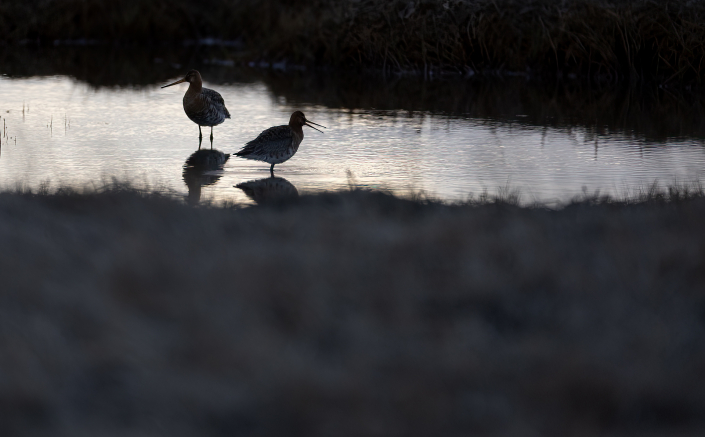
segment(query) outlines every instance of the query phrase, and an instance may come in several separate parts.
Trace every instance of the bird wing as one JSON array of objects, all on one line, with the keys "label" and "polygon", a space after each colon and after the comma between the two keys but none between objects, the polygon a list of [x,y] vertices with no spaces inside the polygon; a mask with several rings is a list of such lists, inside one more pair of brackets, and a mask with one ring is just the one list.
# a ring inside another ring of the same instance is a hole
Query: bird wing
[{"label": "bird wing", "polygon": [[260,133],[255,139],[248,142],[241,150],[236,153],[237,156],[245,156],[249,155],[262,156],[272,155],[287,149],[293,140],[293,134],[288,125],[282,125],[269,128]]},{"label": "bird wing", "polygon": [[225,106],[223,97],[217,92],[211,89],[206,88],[202,88],[201,93],[202,97],[205,99],[206,103],[214,106],[225,115],[225,118],[230,118],[230,114]]}]

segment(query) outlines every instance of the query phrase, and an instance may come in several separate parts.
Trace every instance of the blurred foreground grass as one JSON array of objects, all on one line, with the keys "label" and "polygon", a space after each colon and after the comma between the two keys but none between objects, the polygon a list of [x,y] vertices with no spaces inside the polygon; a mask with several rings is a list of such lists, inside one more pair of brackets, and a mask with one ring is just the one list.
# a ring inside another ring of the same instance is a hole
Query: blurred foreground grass
[{"label": "blurred foreground grass", "polygon": [[37,2],[11,0],[0,3],[0,42],[53,44],[72,43],[180,43],[187,40],[224,46],[224,57],[247,61],[262,59],[322,65],[372,67],[395,71],[414,71],[426,74],[442,71],[465,73],[499,69],[517,72],[531,71],[549,75],[574,74],[605,80],[656,78],[663,84],[674,81],[701,82],[705,55],[705,3],[687,0],[308,0],[203,0],[199,2],[184,0],[44,0]]},{"label": "blurred foreground grass", "polygon": [[549,435],[701,435],[705,428],[705,201],[702,190],[648,190],[622,202],[590,195],[558,210],[514,205],[510,194],[503,199],[481,198],[463,205],[445,205],[426,200],[403,200],[383,193],[362,191],[302,196],[293,201],[253,207],[191,207],[163,195],[115,187],[94,193],[0,193],[0,434],[4,436],[161,436],[304,435],[308,436]]}]

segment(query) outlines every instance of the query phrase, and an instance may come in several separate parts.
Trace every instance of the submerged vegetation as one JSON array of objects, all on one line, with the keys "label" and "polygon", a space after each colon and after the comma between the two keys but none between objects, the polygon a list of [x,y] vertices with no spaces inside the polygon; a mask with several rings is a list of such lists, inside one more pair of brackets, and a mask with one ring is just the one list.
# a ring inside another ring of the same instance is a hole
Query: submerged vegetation
[{"label": "submerged vegetation", "polygon": [[408,200],[377,192],[361,191],[307,195],[258,207],[190,207],[170,197],[116,186],[97,192],[0,193],[0,375],[1,435],[174,435],[309,435],[632,435],[648,431],[660,435],[696,436],[705,431],[705,295],[705,197],[700,187],[663,190],[653,187],[622,201],[589,194],[561,208],[519,207],[509,192],[503,199],[482,197],[461,205],[448,205],[426,199]]},{"label": "submerged vegetation", "polygon": [[43,0],[40,8],[29,2],[11,1],[0,4],[0,34],[5,42],[25,43],[166,42],[200,41],[222,46],[224,55],[236,61],[264,60],[339,66],[373,67],[396,71],[414,71],[426,74],[442,71],[469,73],[499,70],[549,75],[573,74],[609,80],[642,78],[657,79],[664,84],[674,81],[701,82],[705,56],[705,3],[686,0],[297,0],[206,0],[199,2],[180,0],[128,0],[117,2],[98,0]]}]

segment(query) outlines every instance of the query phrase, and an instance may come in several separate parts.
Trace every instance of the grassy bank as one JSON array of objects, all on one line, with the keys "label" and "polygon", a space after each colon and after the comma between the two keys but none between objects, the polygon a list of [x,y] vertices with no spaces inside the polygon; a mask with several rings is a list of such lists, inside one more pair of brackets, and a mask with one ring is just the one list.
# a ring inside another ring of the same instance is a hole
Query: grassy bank
[{"label": "grassy bank", "polygon": [[573,74],[608,80],[643,78],[657,79],[666,83],[676,81],[700,82],[705,58],[705,3],[684,0],[571,0],[567,1],[547,0],[319,0],[297,1],[269,0],[206,0],[196,3],[184,0],[130,0],[115,2],[100,0],[44,0],[39,8],[29,2],[11,1],[0,4],[0,34],[6,42],[37,42],[51,44],[55,41],[174,42],[212,37],[239,42],[242,50],[227,49],[231,58],[245,62],[260,59],[345,67],[371,67],[394,71],[414,71],[425,74],[442,71],[479,72],[498,69],[548,75]]},{"label": "grassy bank", "polygon": [[701,192],[646,193],[625,203],[589,197],[558,210],[519,207],[490,199],[457,206],[399,199],[379,193],[361,191],[301,197],[293,202],[242,209],[222,207],[192,208],[164,196],[113,188],[102,193],[0,194],[0,412],[0,433],[5,436],[316,435],[630,435],[645,432],[661,435],[696,436],[705,431],[705,294],[705,199]]}]

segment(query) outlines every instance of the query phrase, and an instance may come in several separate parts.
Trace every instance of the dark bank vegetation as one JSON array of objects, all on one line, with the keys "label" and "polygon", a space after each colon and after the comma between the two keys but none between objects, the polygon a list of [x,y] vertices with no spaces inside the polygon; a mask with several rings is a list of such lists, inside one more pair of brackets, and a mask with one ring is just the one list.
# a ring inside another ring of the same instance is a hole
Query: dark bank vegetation
[{"label": "dark bank vegetation", "polygon": [[407,200],[376,192],[361,191],[303,196],[265,206],[192,208],[165,195],[115,187],[98,192],[0,193],[0,434],[7,436],[141,435],[156,436],[304,435],[308,436],[623,435],[697,436],[705,431],[705,203],[702,189],[645,190],[621,201],[589,194],[559,209],[517,206],[511,199],[478,198],[464,205],[447,205],[425,199]]},{"label": "dark bank vegetation", "polygon": [[705,94],[699,91],[650,85],[591,84],[569,79],[558,81],[512,77],[480,77],[468,78],[445,76],[425,81],[413,76],[383,76],[373,73],[342,71],[331,74],[327,71],[285,71],[233,66],[214,66],[212,60],[222,55],[219,48],[185,47],[167,49],[156,47],[17,47],[0,50],[0,70],[8,77],[15,78],[47,75],[67,75],[96,87],[155,87],[182,75],[187,68],[197,68],[212,86],[223,84],[265,83],[273,97],[296,109],[312,105],[319,105],[333,109],[376,111],[389,115],[392,111],[407,116],[430,113],[474,118],[477,122],[520,123],[538,128],[583,126],[593,134],[593,142],[603,136],[623,135],[648,142],[663,142],[686,138],[705,138]]},{"label": "dark bank vegetation", "polygon": [[47,44],[70,42],[152,43],[194,41],[215,38],[216,45],[226,41],[236,42],[222,47],[231,59],[245,61],[261,59],[343,67],[371,67],[394,71],[412,71],[425,74],[442,71],[462,73],[496,71],[527,72],[551,76],[573,74],[606,80],[649,78],[662,82],[701,82],[705,49],[705,3],[687,0],[318,0],[205,0],[197,2],[182,0],[127,0],[118,2],[103,0],[48,0],[30,2],[4,1],[0,6],[0,34],[3,41]]}]

